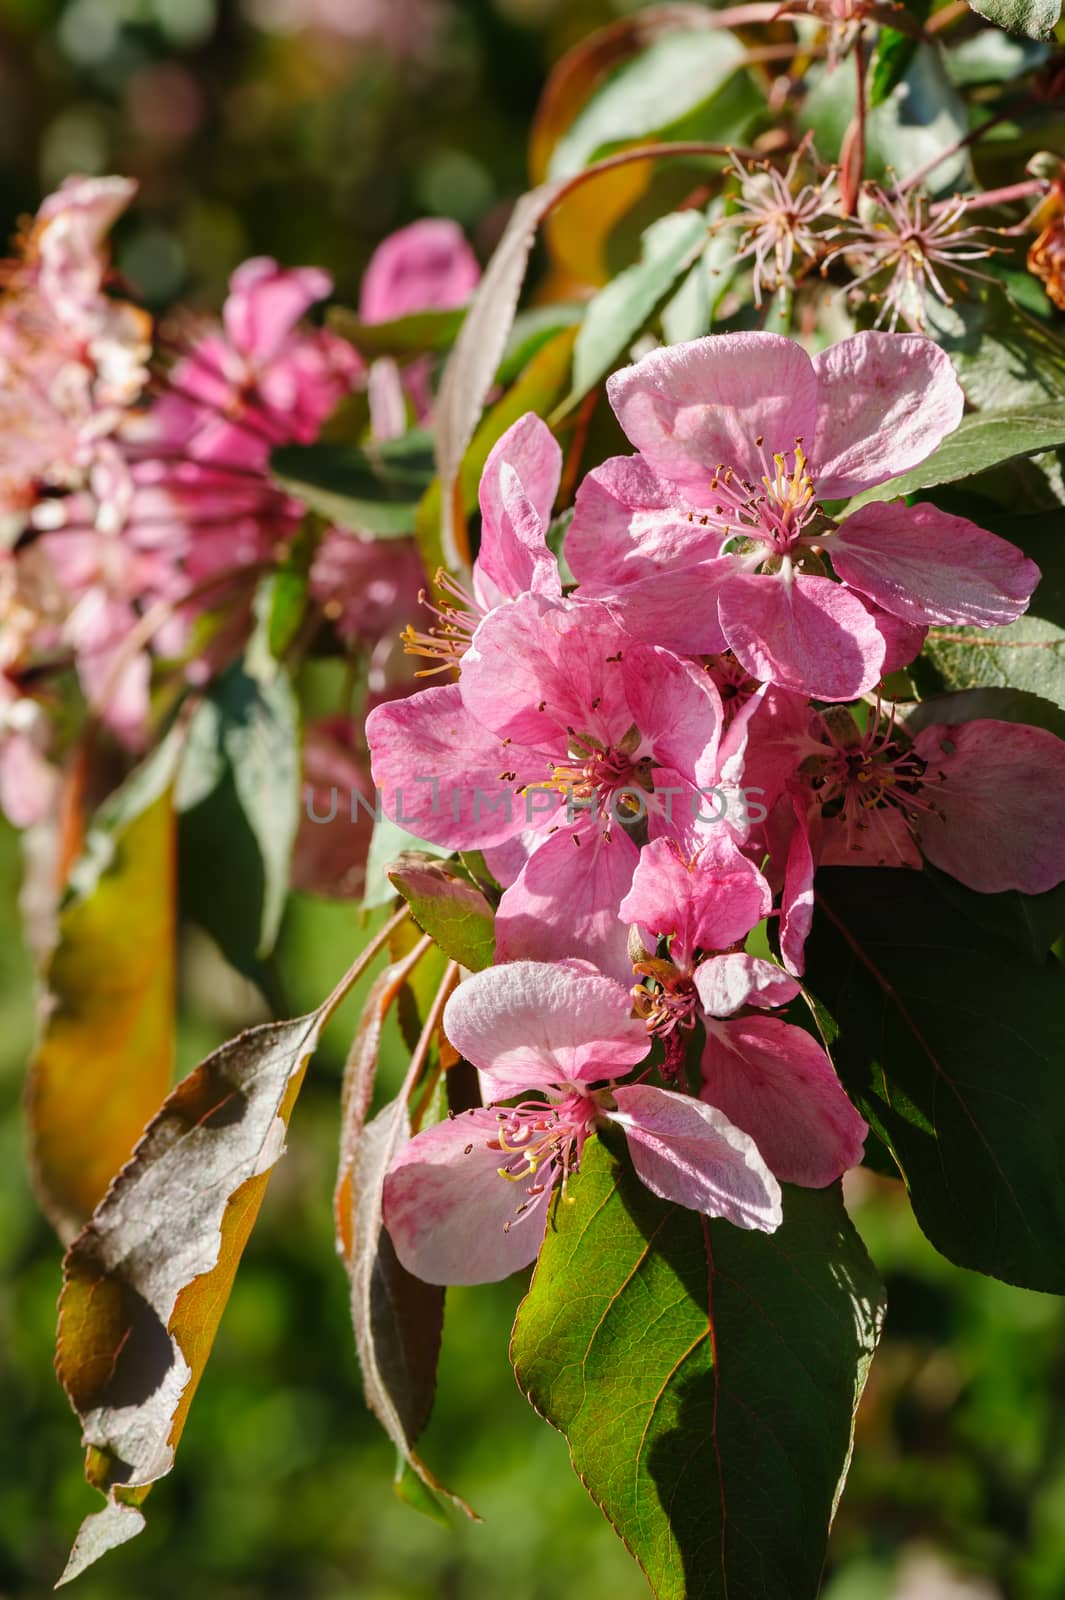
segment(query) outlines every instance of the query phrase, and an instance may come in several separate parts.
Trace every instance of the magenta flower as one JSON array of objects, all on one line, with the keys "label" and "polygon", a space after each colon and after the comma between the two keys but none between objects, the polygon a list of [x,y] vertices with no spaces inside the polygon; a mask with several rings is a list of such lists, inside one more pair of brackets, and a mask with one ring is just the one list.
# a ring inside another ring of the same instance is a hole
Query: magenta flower
[{"label": "magenta flower", "polygon": [[612,973],[628,971],[617,907],[629,885],[638,854],[631,831],[674,832],[689,795],[717,782],[721,699],[705,672],[669,652],[629,639],[605,606],[530,593],[494,609],[479,627],[462,661],[460,681],[374,710],[366,723],[375,777],[390,812],[419,836],[454,849],[484,848],[528,831],[532,852],[504,895],[496,921],[499,959],[587,956]]},{"label": "magenta flower", "polygon": [[695,1098],[645,1084],[617,1085],[647,1054],[651,1042],[624,988],[582,962],[544,964],[522,961],[479,972],[462,984],[445,1007],[444,1026],[450,1042],[480,1070],[487,1107],[465,1113],[416,1135],[394,1161],[384,1186],[384,1220],[403,1266],[425,1281],[446,1284],[494,1281],[533,1261],[543,1239],[551,1193],[579,1167],[584,1142],[598,1127],[609,1122],[624,1128],[636,1173],[653,1194],[708,1215],[723,1217],[741,1227],[773,1231],[782,1220],[780,1188],[750,1139],[719,1111]]},{"label": "magenta flower", "polygon": [[684,1053],[669,1049],[678,1027],[691,1028],[700,1014],[707,1034],[702,1060],[702,1097],[752,1137],[766,1163],[778,1180],[822,1188],[861,1161],[867,1126],[848,1100],[824,1050],[802,1029],[778,1017],[754,1014],[784,1005],[799,994],[799,984],[776,964],[736,951],[714,953],[742,939],[769,908],[768,885],[739,853],[729,864],[707,851],[688,861],[671,841],[660,840],[644,848],[620,915],[640,928],[642,937],[666,940],[666,955],[643,962],[637,969],[651,984],[637,999],[651,1032],[666,1039],[667,1065],[679,1072]]},{"label": "magenta flower", "polygon": [[[685,652],[730,650],[754,677],[824,699],[852,699],[874,687],[898,642],[881,626],[881,612],[908,630],[934,622],[992,626],[1013,621],[1025,608],[1040,575],[1036,566],[1008,541],[929,504],[869,504],[838,523],[823,507],[897,476],[925,459],[960,421],[964,400],[948,356],[931,341],[912,335],[866,332],[810,358],[797,343],[766,332],[721,335],[659,350],[609,380],[610,403],[640,456],[610,460],[590,474],[578,495],[566,553],[584,592],[616,601],[626,626],[639,637],[661,637],[662,618],[673,615],[667,642]],[[826,576],[826,557],[842,584]]]}]

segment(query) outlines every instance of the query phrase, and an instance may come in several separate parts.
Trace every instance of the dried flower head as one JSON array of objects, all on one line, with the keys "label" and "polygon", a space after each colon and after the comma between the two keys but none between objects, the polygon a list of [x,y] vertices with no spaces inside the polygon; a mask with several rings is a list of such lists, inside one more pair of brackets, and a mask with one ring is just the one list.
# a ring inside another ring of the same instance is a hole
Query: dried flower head
[{"label": "dried flower head", "polygon": [[831,168],[818,182],[800,183],[799,176],[803,160],[813,160],[810,141],[802,140],[783,173],[768,162],[744,163],[733,157],[731,170],[737,181],[736,211],[716,225],[740,228],[740,248],[736,261],[752,258],[754,301],[760,308],[764,293],[794,286],[796,279],[821,257],[826,237],[825,220],[837,218],[834,204],[837,173]]},{"label": "dried flower head", "polygon": [[847,237],[829,252],[823,267],[841,259],[852,275],[846,291],[854,298],[879,304],[876,326],[895,331],[901,322],[919,333],[926,329],[929,298],[951,306],[958,292],[964,292],[963,278],[988,281],[990,276],[970,263],[987,261],[997,251],[993,239],[1004,230],[965,222],[973,197],[961,195],[935,205],[922,189],[887,191],[876,183],[864,184],[858,216],[846,224]]}]

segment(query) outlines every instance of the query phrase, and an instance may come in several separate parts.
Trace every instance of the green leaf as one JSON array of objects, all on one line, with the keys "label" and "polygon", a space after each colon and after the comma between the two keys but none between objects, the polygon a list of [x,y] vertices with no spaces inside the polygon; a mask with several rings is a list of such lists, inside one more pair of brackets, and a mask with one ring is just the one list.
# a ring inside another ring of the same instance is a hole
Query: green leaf
[{"label": "green leaf", "polygon": [[1060,0],[978,0],[969,0],[971,7],[976,13],[1010,32],[1036,39],[1043,39],[1051,37],[1061,14]]},{"label": "green leaf", "polygon": [[412,916],[422,930],[430,935],[448,958],[471,970],[480,970],[492,964],[495,950],[494,912],[490,903],[479,889],[447,868],[443,863],[413,853],[387,869],[389,881],[408,903]]},{"label": "green leaf", "polygon": [[537,1410],[567,1437],[574,1468],[641,1566],[659,1600],[813,1599],[818,1589],[827,1533],[848,1463],[854,1414],[880,1328],[883,1290],[842,1205],[838,1186],[822,1191],[785,1190],[783,1226],[773,1236],[748,1232],[660,1200],[638,1183],[629,1163],[594,1138],[585,1147],[581,1170],[557,1202],[528,1296],[518,1310],[511,1351],[519,1384]]},{"label": "green leaf", "polygon": [[[178,805],[185,813],[186,833],[210,854],[213,880],[202,885],[206,928],[218,937],[230,959],[258,980],[247,959],[268,954],[276,939],[288,888],[291,854],[298,826],[300,802],[300,746],[298,712],[291,684],[284,671],[271,662],[271,674],[265,682],[251,675],[244,664],[236,663],[219,678],[191,724],[188,746],[178,784]],[[252,904],[260,915],[255,951],[241,949]],[[183,888],[197,890],[194,874]],[[221,905],[212,906],[213,896],[221,895]],[[234,935],[231,942],[219,927]]]},{"label": "green leaf", "polygon": [[723,30],[710,32],[682,31],[662,37],[620,68],[596,94],[589,100],[558,141],[552,153],[548,173],[551,179],[569,177],[618,144],[655,135],[699,108],[726,87],[744,59],[745,49],[734,35]]},{"label": "green leaf", "polygon": [[991,687],[1020,690],[1065,709],[1065,541],[1062,537],[1060,512],[1010,518],[992,514],[984,518],[998,533],[1017,542],[1039,565],[1043,574],[1026,615],[1006,627],[980,630],[958,629],[931,631],[916,669],[920,681],[930,667],[935,673],[938,687],[954,690]]},{"label": "green leaf", "polygon": [[371,533],[379,537],[394,537],[414,533],[417,506],[433,476],[432,436],[414,429],[404,436],[359,447],[350,443],[326,441],[308,445],[285,445],[271,452],[271,472],[276,483],[335,525],[353,532]]},{"label": "green leaf", "polygon": [[950,354],[968,401],[982,410],[1005,410],[1065,400],[1065,342],[1058,333],[1015,305],[1005,292],[994,287],[981,297],[957,301],[948,307],[933,299],[929,303],[930,331]]},{"label": "green leaf", "polygon": [[1037,966],[952,907],[921,873],[850,868],[823,870],[817,877],[817,912],[807,951],[807,983],[839,1028],[832,1052],[845,1086],[874,1130],[893,1153],[906,1182],[918,1222],[934,1245],[952,1261],[1025,1287],[1065,1293],[1065,1083],[1061,1067],[1065,1045],[1065,971],[1053,960]]},{"label": "green leaf", "polygon": [[641,260],[619,274],[591,300],[576,336],[573,353],[572,389],[555,414],[556,420],[567,413],[607,375],[633,342],[680,275],[687,270],[707,242],[707,219],[701,211],[691,210],[662,217],[642,234]]},{"label": "green leaf", "polygon": [[908,472],[855,496],[848,508],[853,511],[862,505],[910,495],[933,486],[954,482],[988,470],[1008,461],[1065,444],[1065,403],[1064,399],[1040,405],[1021,406],[1000,411],[986,410],[964,416],[957,429],[920,465]]},{"label": "green leaf", "polygon": [[466,308],[428,310],[377,323],[365,323],[349,308],[337,306],[329,310],[326,320],[330,328],[352,344],[362,356],[368,359],[384,356],[402,357],[445,350],[454,342],[465,318]]},{"label": "green leaf", "polygon": [[[885,25],[880,29],[870,65],[867,90],[869,108],[876,108],[888,98],[903,79],[913,59],[918,41],[914,35]],[[926,22],[931,10],[931,0],[911,0],[907,9],[910,17],[921,23]]]}]

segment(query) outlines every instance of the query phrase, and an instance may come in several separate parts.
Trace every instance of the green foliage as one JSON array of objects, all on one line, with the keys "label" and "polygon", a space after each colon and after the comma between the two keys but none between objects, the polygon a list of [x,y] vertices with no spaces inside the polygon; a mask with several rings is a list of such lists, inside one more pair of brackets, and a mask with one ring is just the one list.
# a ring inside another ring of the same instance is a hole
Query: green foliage
[{"label": "green foliage", "polygon": [[417,506],[433,475],[432,437],[414,430],[397,439],[380,441],[360,447],[347,443],[323,442],[307,445],[287,445],[274,450],[271,460],[275,482],[335,525],[351,531],[385,538],[414,533]]},{"label": "green foliage", "polygon": [[1065,972],[1053,959],[1034,964],[945,901],[926,878],[913,872],[833,868],[818,875],[816,918],[808,952],[807,982],[834,1021],[833,1055],[846,1087],[877,1134],[891,1150],[904,1176],[918,1222],[938,1249],[955,1262],[1028,1287],[1065,1293],[1065,1105],[1059,1061],[1065,1045]]},{"label": "green foliage", "polygon": [[772,1237],[742,1230],[659,1200],[638,1183],[629,1165],[597,1140],[586,1147],[579,1180],[557,1202],[529,1295],[519,1309],[511,1348],[517,1376],[533,1405],[566,1436],[575,1469],[645,1572],[658,1600],[701,1600],[762,1592],[788,1600],[812,1600],[817,1592],[829,1525],[849,1459],[853,1418],[884,1313],[880,1283],[843,1209],[839,1191],[785,1191],[783,1225]]}]

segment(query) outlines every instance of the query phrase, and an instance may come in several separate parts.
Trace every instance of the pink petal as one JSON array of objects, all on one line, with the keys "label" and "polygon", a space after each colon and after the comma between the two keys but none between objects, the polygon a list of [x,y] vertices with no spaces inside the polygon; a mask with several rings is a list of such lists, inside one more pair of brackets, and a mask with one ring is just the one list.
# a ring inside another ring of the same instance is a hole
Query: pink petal
[{"label": "pink petal", "polygon": [[758,483],[773,453],[793,450],[797,437],[813,438],[817,401],[817,382],[811,360],[797,343],[771,333],[729,333],[660,349],[608,379],[608,396],[624,430],[655,471],[682,488],[696,506],[712,506],[711,477],[718,466],[731,467],[743,478]]},{"label": "pink petal", "polygon": [[932,802],[937,812],[921,811],[914,826],[922,851],[933,864],[978,892],[994,893],[1012,889],[1038,895],[1065,880],[1065,742],[1047,730],[990,719],[955,725],[934,724],[918,734],[913,748],[928,765],[921,799]]},{"label": "pink petal", "polygon": [[555,753],[560,763],[568,750],[571,729],[608,747],[624,736],[633,721],[626,701],[620,657],[628,641],[606,607],[598,603],[551,599],[543,595],[527,594],[491,613],[480,625],[462,663],[460,686],[463,701],[474,718],[500,735]]},{"label": "pink petal", "polygon": [[709,1031],[703,1058],[703,1099],[720,1109],[753,1138],[772,1172],[782,1181],[820,1189],[861,1161],[868,1126],[851,1105],[824,1050],[802,1029],[774,1017],[751,1017],[716,1023]]},{"label": "pink petal", "polygon": [[508,1180],[498,1171],[508,1158],[497,1146],[498,1115],[488,1108],[469,1111],[417,1134],[399,1153],[386,1178],[383,1193],[383,1219],[403,1267],[425,1282],[451,1285],[497,1281],[531,1262],[538,1253],[545,1229],[551,1187],[548,1183],[539,1195],[529,1195],[529,1183]]},{"label": "pink petal", "polygon": [[496,916],[496,955],[498,962],[520,959],[551,961],[575,956],[593,961],[601,970],[630,984],[633,976],[627,953],[627,928],[619,919],[619,906],[630,887],[638,856],[637,848],[620,828],[614,827],[608,841],[599,825],[587,824],[582,828],[559,828],[531,856],[518,878],[504,893]]},{"label": "pink petal", "polygon": [[879,680],[886,647],[873,619],[856,595],[824,578],[800,575],[787,582],[779,575],[750,574],[732,577],[720,592],[719,616],[730,646],[744,667],[757,678],[820,699],[852,700],[872,688]]},{"label": "pink petal", "polygon": [[623,921],[670,940],[670,959],[683,968],[689,965],[696,951],[722,950],[745,936],[770,909],[771,899],[768,886],[756,866],[742,855],[724,829],[718,828],[713,842],[692,860],[671,839],[659,838],[644,846],[629,890],[618,911]]},{"label": "pink petal", "polygon": [[694,975],[695,986],[705,1013],[712,1018],[725,1018],[749,1005],[768,1010],[788,1003],[801,992],[797,981],[772,962],[737,952],[712,957],[700,963]]},{"label": "pink petal", "polygon": [[581,584],[592,583],[614,589],[680,566],[685,568],[719,555],[724,535],[704,525],[700,514],[669,480],[659,477],[641,455],[611,458],[587,474],[577,491],[572,522],[566,536],[565,551],[571,570]]},{"label": "pink petal", "polygon": [[596,1082],[627,1074],[649,1052],[650,1040],[642,1022],[633,1018],[630,992],[622,985],[586,966],[518,960],[473,974],[452,994],[445,1009],[444,1024],[448,1039],[464,1057],[490,1078],[494,1098],[508,1098],[515,1093],[571,1083]]},{"label": "pink petal", "polygon": [[16,828],[27,828],[45,819],[50,813],[59,788],[58,773],[48,762],[29,734],[15,731],[5,735],[0,742],[0,809]]},{"label": "pink petal", "polygon": [[731,557],[706,560],[697,565],[653,574],[613,589],[597,584],[580,587],[578,597],[605,600],[620,626],[635,639],[660,645],[681,655],[713,654],[726,649],[726,641],[718,617],[718,598],[722,586],[737,570]]},{"label": "pink petal", "polygon": [[479,494],[482,517],[481,545],[474,567],[474,584],[478,599],[486,608],[530,590],[560,596],[561,587],[556,560],[547,546],[545,536],[561,474],[561,450],[546,425],[534,414],[528,413],[509,428],[492,449],[482,475]]},{"label": "pink petal", "polygon": [[1024,612],[1040,577],[1040,569],[1013,544],[963,518],[945,513],[927,502],[911,506],[899,503],[867,505],[846,520],[827,545],[834,569],[841,578],[890,612],[912,623],[965,623],[978,626],[1009,624]]},{"label": "pink petal", "polygon": [[717,1110],[693,1098],[650,1086],[632,1086],[615,1089],[616,1112],[608,1113],[609,1120],[624,1127],[636,1174],[653,1194],[712,1217],[722,1217],[742,1228],[773,1232],[782,1222],[781,1194],[777,1181],[767,1167],[753,1141]]},{"label": "pink petal", "polygon": [[299,320],[314,303],[327,297],[332,291],[332,280],[326,272],[316,268],[283,269],[270,257],[256,257],[242,263],[231,276],[228,296],[222,313],[227,336],[236,350],[259,364],[268,363],[275,357]]},{"label": "pink petal", "polygon": [[814,863],[806,809],[797,796],[792,796],[791,801],[794,823],[789,842],[780,907],[780,945],[782,961],[788,972],[800,977],[804,970],[804,947],[812,925],[814,910]]},{"label": "pink petal", "polygon": [[[374,780],[382,792],[384,813],[423,839],[456,849],[475,848],[505,840],[529,826],[521,787],[538,779],[543,765],[531,753],[513,745],[506,746],[466,712],[458,685],[443,685],[374,708],[366,721],[366,736],[371,751]],[[503,771],[515,773],[514,779],[503,780]]]},{"label": "pink petal", "polygon": [[816,851],[818,864],[825,866],[876,866],[890,868],[921,869],[922,859],[913,838],[910,826],[900,810],[892,805],[876,808],[857,816],[850,811],[844,816],[820,819],[816,828]]},{"label": "pink petal", "polygon": [[391,234],[376,248],[363,276],[360,295],[360,316],[367,324],[387,321],[425,310],[448,309],[460,306],[470,297],[480,278],[480,267],[459,226],[448,219],[421,219]]},{"label": "pink petal", "polygon": [[926,626],[908,622],[876,605],[872,600],[866,598],[865,603],[885,644],[885,657],[881,670],[883,679],[907,667],[916,659],[924,645],[928,630]]},{"label": "pink petal", "polygon": [[657,762],[691,774],[698,783],[711,783],[716,773],[718,741],[723,719],[719,692],[707,673],[695,664],[655,645],[637,644],[626,648],[622,665],[625,694],[633,719],[645,743],[652,748]]},{"label": "pink petal", "polygon": [[817,424],[810,454],[818,496],[830,499],[845,497],[901,474],[926,459],[960,423],[965,400],[948,355],[930,339],[915,335],[866,331],[850,337],[818,354],[813,362],[819,386]]}]

